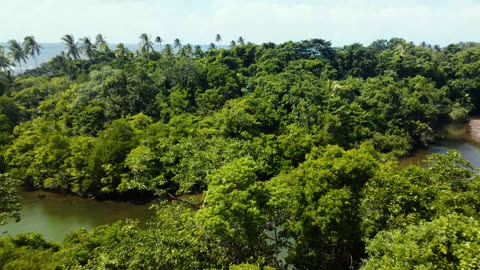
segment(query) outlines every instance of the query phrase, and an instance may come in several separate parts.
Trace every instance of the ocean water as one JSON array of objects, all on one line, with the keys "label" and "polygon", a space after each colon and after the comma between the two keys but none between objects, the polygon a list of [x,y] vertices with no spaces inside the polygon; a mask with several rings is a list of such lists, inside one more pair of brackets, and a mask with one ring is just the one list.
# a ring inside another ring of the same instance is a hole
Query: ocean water
[{"label": "ocean water", "polygon": [[[39,56],[37,56],[37,61],[38,65],[47,62],[52,58],[58,55],[65,50],[65,45],[62,43],[39,43],[43,48],[41,51]],[[29,57],[25,63],[21,62],[22,70],[24,71],[27,69],[35,69],[35,61],[33,57]],[[124,44],[126,48],[133,52],[139,49],[138,44]],[[3,42],[0,42],[0,46],[3,46],[6,52],[8,53],[7,43]],[[202,50],[206,51],[208,49],[208,45],[200,45]],[[113,50],[116,48],[117,44],[109,44],[109,47]],[[20,68],[18,67],[12,67],[13,70],[18,72]],[[154,49],[158,50],[159,46],[158,44],[154,44]],[[220,45],[219,48],[228,48],[228,46]],[[162,49],[163,49],[166,44],[162,44]],[[192,45],[193,48],[196,45]]]},{"label": "ocean water", "polygon": [[[36,57],[38,65],[47,62],[52,58],[56,56],[61,54],[61,52],[65,50],[65,45],[62,43],[39,43],[43,48],[40,53],[40,55]],[[28,69],[35,69],[35,61],[33,57],[29,57],[25,63],[21,63],[23,70]],[[125,44],[125,47],[132,51],[136,51],[138,48],[138,44]],[[0,46],[3,46],[6,52],[8,53],[7,43],[0,42]],[[109,46],[114,50],[117,44],[113,44]],[[18,66],[11,68],[14,70],[19,70]]]}]

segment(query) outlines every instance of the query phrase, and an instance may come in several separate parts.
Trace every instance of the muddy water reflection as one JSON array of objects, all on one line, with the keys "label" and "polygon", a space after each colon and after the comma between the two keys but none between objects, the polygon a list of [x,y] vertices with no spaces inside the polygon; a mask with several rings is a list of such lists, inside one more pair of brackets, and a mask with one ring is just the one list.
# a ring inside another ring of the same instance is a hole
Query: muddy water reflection
[{"label": "muddy water reflection", "polygon": [[153,210],[149,209],[150,203],[137,205],[137,204],[122,202],[104,201],[102,202],[91,199],[86,199],[70,195],[65,195],[46,192],[42,191],[28,192],[22,191],[23,204],[21,214],[21,221],[17,223],[12,221],[5,225],[0,227],[0,233],[6,231],[11,235],[28,232],[37,232],[43,234],[45,238],[49,240],[60,241],[68,234],[81,227],[89,229],[99,225],[107,224],[128,218],[133,219],[138,219],[143,222],[153,215]]}]

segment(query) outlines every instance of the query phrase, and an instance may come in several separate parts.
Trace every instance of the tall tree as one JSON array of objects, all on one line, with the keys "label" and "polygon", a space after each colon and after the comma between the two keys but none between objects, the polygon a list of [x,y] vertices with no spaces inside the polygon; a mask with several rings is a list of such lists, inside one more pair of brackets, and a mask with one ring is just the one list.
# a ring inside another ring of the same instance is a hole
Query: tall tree
[{"label": "tall tree", "polygon": [[12,63],[5,53],[4,49],[1,45],[0,48],[0,71],[4,71],[12,68],[9,67],[12,66]]},{"label": "tall tree", "polygon": [[236,46],[236,43],[233,39],[230,43],[230,47],[232,47]]},{"label": "tall tree", "polygon": [[29,54],[34,58],[36,66],[37,69],[38,67],[36,56],[40,56],[40,52],[43,48],[35,39],[33,36],[28,36],[24,38],[24,42],[23,44],[25,53],[28,54]]},{"label": "tall tree", "polygon": [[129,51],[125,46],[123,43],[118,43],[116,47],[115,54],[117,57],[123,57],[128,56],[126,55],[130,52]]},{"label": "tall tree", "polygon": [[62,40],[65,45],[65,52],[67,57],[75,59],[81,58],[78,50],[78,46],[77,42],[75,42],[73,35],[69,34],[68,34],[63,37],[62,36]]},{"label": "tall tree", "polygon": [[215,41],[217,43],[221,42],[222,40],[222,38],[220,34],[216,34]]},{"label": "tall tree", "polygon": [[193,53],[193,48],[191,44],[188,44],[184,46],[180,51],[182,56],[188,57],[192,57]]},{"label": "tall tree", "polygon": [[83,51],[83,52],[90,62],[93,61],[94,56],[96,48],[96,45],[92,43],[91,39],[88,37],[85,37],[80,39],[81,43],[82,42],[81,48]]},{"label": "tall tree", "polygon": [[166,44],[165,49],[164,47],[163,53],[164,55],[169,57],[173,55],[173,51],[171,46],[170,44]]},{"label": "tall tree", "polygon": [[174,41],[174,48],[176,49],[180,49],[182,46],[181,42],[177,37]]},{"label": "tall tree", "polygon": [[202,50],[200,45],[196,45],[194,49],[193,56],[194,54],[195,58],[201,58],[205,55],[204,54]]},{"label": "tall tree", "polygon": [[158,35],[155,39],[155,42],[159,44],[159,51],[161,51],[162,46],[161,45],[163,41],[161,37],[159,36]]},{"label": "tall tree", "polygon": [[241,35],[238,39],[238,44],[241,45],[245,45],[244,39]]},{"label": "tall tree", "polygon": [[214,43],[210,43],[208,47],[208,50],[215,50],[216,49],[216,45]]},{"label": "tall tree", "polygon": [[25,64],[26,62],[26,56],[25,52],[22,47],[20,43],[15,40],[9,40],[8,43],[8,47],[10,51],[9,55],[14,61],[18,63],[20,68],[20,72],[22,72],[21,62],[22,60]]},{"label": "tall tree", "polygon": [[107,44],[106,39],[102,34],[98,34],[95,39],[95,45],[99,50],[104,51],[108,50],[108,42]]},{"label": "tall tree", "polygon": [[149,54],[150,50],[153,50],[153,43],[150,36],[145,33],[144,33],[139,36],[140,41],[139,46],[140,46],[142,51],[146,53],[147,59],[149,61],[150,61]]}]

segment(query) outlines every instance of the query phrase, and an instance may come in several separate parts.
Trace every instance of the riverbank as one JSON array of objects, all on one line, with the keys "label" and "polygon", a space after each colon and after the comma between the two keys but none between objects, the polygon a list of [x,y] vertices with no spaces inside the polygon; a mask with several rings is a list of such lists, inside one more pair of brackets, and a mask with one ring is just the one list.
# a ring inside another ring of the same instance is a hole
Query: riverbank
[{"label": "riverbank", "polygon": [[480,118],[475,118],[470,120],[468,125],[469,131],[469,133],[471,137],[476,143],[480,143]]}]

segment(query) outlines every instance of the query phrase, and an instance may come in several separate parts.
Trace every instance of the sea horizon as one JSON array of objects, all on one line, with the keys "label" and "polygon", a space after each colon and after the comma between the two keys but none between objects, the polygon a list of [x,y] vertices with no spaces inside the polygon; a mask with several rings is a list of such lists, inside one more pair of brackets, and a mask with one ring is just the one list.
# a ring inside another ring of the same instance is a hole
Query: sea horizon
[{"label": "sea horizon", "polygon": [[[40,53],[40,55],[36,57],[36,59],[38,66],[49,61],[51,59],[60,54],[65,48],[65,44],[60,42],[56,43],[49,42],[51,43],[39,43],[43,48]],[[35,59],[32,57],[28,57],[26,63],[21,62],[21,66],[23,71],[34,69],[36,68]],[[139,48],[139,44],[129,43],[124,43],[124,46],[128,49],[133,52],[137,51]],[[8,46],[6,42],[0,42],[0,46],[4,47],[6,52],[8,53]],[[113,43],[108,45],[110,49],[114,50],[119,43]],[[207,50],[209,45],[200,45],[203,51]],[[18,70],[21,68],[18,66],[11,66],[12,70]],[[154,48],[156,51],[159,49],[160,45],[156,44],[155,43]],[[224,45],[219,45],[218,48],[227,48],[230,46]],[[161,45],[162,50],[168,43]]]}]

